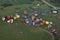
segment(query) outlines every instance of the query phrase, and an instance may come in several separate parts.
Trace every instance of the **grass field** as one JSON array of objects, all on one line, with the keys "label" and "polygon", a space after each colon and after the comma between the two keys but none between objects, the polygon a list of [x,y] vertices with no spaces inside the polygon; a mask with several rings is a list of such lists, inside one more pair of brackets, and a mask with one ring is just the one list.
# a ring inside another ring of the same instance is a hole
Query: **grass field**
[{"label": "grass field", "polygon": [[[50,34],[48,34],[48,33],[37,28],[32,27],[34,26],[29,26],[25,24],[20,23],[16,21],[14,24],[1,23],[0,24],[1,24],[0,27],[1,25],[0,30],[0,40],[51,40],[52,39]],[[46,36],[46,37],[45,38],[45,36]]]},{"label": "grass field", "polygon": [[[9,24],[5,22],[1,21],[0,24],[0,40],[52,40],[52,38],[50,34],[44,31],[39,29],[40,28],[36,28],[32,26],[22,23],[21,23],[18,21],[14,21],[14,23],[13,24]],[[22,15],[24,10],[28,10],[29,12],[29,7],[32,5],[26,4],[22,5],[10,6],[3,9],[5,10],[0,10],[0,14],[1,16],[8,15],[14,15],[15,13],[15,8],[20,8],[20,13],[19,11],[20,15]],[[48,13],[45,15],[40,15],[42,14],[38,15],[46,20],[51,21],[55,24],[54,25],[53,27],[55,27],[57,29],[58,35],[56,38],[56,40],[60,40],[60,19],[58,19],[58,16],[60,16],[59,12],[58,14],[54,14],[50,13],[52,14]],[[55,15],[55,16],[54,17],[54,15]],[[0,20],[1,20],[1,19],[0,18]],[[43,27],[43,29],[44,29],[44,28]],[[38,32],[38,30],[39,30],[39,31]]]}]

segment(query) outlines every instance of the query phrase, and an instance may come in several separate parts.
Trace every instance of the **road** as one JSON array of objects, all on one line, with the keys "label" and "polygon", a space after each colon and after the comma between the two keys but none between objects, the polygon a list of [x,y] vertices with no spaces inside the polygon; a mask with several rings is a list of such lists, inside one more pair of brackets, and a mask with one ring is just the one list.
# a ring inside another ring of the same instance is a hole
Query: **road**
[{"label": "road", "polygon": [[60,9],[60,7],[56,7],[52,5],[46,1],[44,0],[40,0],[49,6],[57,10]]}]

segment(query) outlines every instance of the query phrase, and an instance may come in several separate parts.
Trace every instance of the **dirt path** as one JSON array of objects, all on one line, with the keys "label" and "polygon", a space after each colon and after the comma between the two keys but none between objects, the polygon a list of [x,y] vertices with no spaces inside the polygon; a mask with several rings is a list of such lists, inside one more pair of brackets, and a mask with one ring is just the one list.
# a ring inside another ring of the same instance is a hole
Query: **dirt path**
[{"label": "dirt path", "polygon": [[41,30],[46,32],[51,35],[52,39],[53,40],[55,40],[53,34],[46,30],[42,28],[37,28],[40,30],[34,31],[33,32],[41,31]]}]

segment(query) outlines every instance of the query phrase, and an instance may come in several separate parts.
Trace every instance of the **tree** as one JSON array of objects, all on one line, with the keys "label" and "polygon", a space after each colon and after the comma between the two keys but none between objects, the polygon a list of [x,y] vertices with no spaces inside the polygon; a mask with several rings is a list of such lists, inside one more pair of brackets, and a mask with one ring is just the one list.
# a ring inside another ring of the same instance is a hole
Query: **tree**
[{"label": "tree", "polygon": [[4,3],[1,4],[1,6],[7,7],[8,6],[12,6],[12,4],[9,0],[5,0]]}]

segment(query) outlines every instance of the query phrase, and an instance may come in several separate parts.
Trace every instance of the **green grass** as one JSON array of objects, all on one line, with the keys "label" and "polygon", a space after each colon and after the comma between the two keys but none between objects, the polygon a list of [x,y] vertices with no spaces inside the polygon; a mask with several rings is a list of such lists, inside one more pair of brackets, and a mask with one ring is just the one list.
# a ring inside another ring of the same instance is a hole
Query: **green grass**
[{"label": "green grass", "polygon": [[[38,29],[32,26],[29,26],[30,25],[24,24],[19,22],[19,21],[14,21],[14,23],[13,24],[8,24],[9,23],[3,22],[2,21],[0,22],[0,40],[53,40],[51,39],[51,35],[43,31],[41,31],[40,29]],[[15,8],[22,8],[19,10],[20,11],[19,14],[21,14],[22,16],[24,10],[29,10],[29,8],[31,5],[28,4],[25,5],[24,3],[23,5],[10,6],[10,7],[6,7],[6,8],[4,8],[4,10],[0,10],[0,14],[1,16],[4,16],[4,15],[14,15],[15,14]],[[58,19],[58,17],[60,14],[49,14],[48,12],[47,15],[43,16],[43,15],[39,15],[40,17],[44,18],[45,20],[52,21],[55,24],[53,27],[55,27],[57,30],[58,31],[58,35],[56,39],[60,40],[60,19]],[[37,32],[33,32],[33,31],[37,31]],[[40,31],[37,31],[37,30],[40,30]],[[54,15],[56,15],[55,17]],[[20,33],[21,31],[22,33]],[[34,30],[32,31],[32,30]]]},{"label": "green grass", "polygon": [[[0,25],[0,40],[51,40],[51,35],[46,32],[36,28],[32,26],[29,26],[26,24],[21,23],[17,21],[16,21],[12,24],[8,24],[4,22],[1,22]],[[35,31],[37,32],[32,32]],[[38,31],[39,30],[41,31]],[[21,32],[22,32],[22,33],[21,34]]]}]

